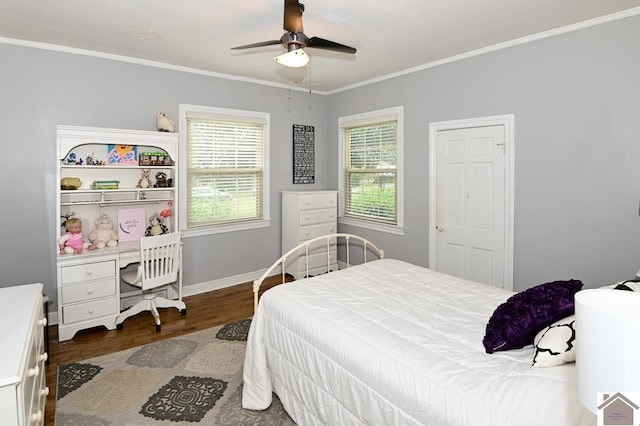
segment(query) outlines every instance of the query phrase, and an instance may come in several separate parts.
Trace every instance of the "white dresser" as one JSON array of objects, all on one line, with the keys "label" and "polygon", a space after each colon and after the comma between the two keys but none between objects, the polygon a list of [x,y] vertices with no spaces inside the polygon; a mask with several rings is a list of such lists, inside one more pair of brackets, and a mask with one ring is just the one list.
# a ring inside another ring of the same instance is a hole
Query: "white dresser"
[{"label": "white dresser", "polygon": [[47,356],[44,345],[44,329],[46,322],[43,312],[42,283],[0,288],[0,418],[2,426],[44,425],[44,414],[46,399],[49,392],[46,383],[45,363]]},{"label": "white dresser", "polygon": [[[337,191],[282,191],[282,250],[283,254],[301,242],[323,235],[337,232]],[[309,276],[327,272],[327,253],[326,244],[319,244],[310,248],[309,265]],[[307,275],[307,268],[304,253],[288,260],[285,266],[285,271],[298,279]],[[332,269],[337,269],[337,261],[336,248],[333,244],[328,252]]]}]

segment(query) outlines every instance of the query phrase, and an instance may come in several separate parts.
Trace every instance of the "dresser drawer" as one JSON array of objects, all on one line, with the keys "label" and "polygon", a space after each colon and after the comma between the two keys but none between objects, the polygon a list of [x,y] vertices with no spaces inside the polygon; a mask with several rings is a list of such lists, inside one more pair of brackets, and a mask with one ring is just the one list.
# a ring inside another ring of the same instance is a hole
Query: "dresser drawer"
[{"label": "dresser drawer", "polygon": [[319,193],[317,194],[304,194],[299,197],[299,209],[302,210],[316,209],[331,208],[336,208],[336,202],[337,202],[335,193]]},{"label": "dresser drawer", "polygon": [[323,224],[304,226],[300,226],[299,236],[299,240],[303,241],[311,239],[328,234],[337,232],[335,223],[329,223],[327,224]]},{"label": "dresser drawer", "polygon": [[116,276],[116,264],[115,260],[110,260],[101,262],[89,263],[71,266],[65,266],[61,268],[61,284],[63,285],[90,280],[97,280]]},{"label": "dresser drawer", "polygon": [[336,219],[336,211],[335,207],[330,209],[304,210],[300,212],[300,225],[310,225],[324,223],[335,223]]},{"label": "dresser drawer", "polygon": [[116,281],[114,277],[107,280],[93,281],[72,285],[68,285],[61,288],[62,300],[62,304],[67,304],[92,300],[110,296],[115,296],[116,292]]},{"label": "dresser drawer", "polygon": [[65,325],[82,321],[90,320],[104,316],[117,315],[118,311],[118,302],[116,297],[110,298],[72,305],[62,307],[63,321]]},{"label": "dresser drawer", "polygon": [[32,414],[37,413],[38,409],[37,402],[38,404],[38,390],[37,388],[40,384],[40,379],[44,365],[39,362],[39,358],[37,352],[37,342],[34,341],[29,352],[24,376],[19,387],[22,395],[24,419],[31,419]]}]

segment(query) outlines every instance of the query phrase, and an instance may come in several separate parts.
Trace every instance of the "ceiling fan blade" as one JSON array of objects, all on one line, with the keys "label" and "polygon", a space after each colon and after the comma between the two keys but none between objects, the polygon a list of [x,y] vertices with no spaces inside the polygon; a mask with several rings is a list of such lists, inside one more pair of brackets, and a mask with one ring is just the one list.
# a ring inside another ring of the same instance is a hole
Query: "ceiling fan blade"
[{"label": "ceiling fan blade", "polygon": [[344,53],[352,54],[356,54],[356,49],[352,47],[338,43],[318,37],[310,37],[306,43],[306,47],[321,49],[336,51]]},{"label": "ceiling fan blade", "polygon": [[234,47],[231,48],[234,50],[246,49],[251,48],[264,46],[277,45],[281,44],[283,42],[280,40],[268,40],[270,41],[265,41],[246,45]]},{"label": "ceiling fan blade", "polygon": [[285,30],[290,32],[297,33],[303,33],[302,13],[304,9],[304,5],[300,4],[298,0],[284,0],[284,21],[283,26]]}]

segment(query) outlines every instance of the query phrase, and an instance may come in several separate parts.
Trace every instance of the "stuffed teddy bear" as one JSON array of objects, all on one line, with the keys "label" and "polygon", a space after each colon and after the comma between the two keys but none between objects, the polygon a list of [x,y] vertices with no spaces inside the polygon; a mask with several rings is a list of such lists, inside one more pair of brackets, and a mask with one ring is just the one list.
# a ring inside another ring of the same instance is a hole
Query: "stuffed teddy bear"
[{"label": "stuffed teddy bear", "polygon": [[160,215],[155,214],[149,218],[150,226],[148,226],[145,232],[145,236],[153,236],[165,234],[169,232],[168,228],[163,224],[164,218]]},{"label": "stuffed teddy bear", "polygon": [[113,229],[113,223],[105,213],[96,220],[95,229],[89,233],[88,238],[96,247],[96,248],[113,247],[117,245],[118,235]]}]

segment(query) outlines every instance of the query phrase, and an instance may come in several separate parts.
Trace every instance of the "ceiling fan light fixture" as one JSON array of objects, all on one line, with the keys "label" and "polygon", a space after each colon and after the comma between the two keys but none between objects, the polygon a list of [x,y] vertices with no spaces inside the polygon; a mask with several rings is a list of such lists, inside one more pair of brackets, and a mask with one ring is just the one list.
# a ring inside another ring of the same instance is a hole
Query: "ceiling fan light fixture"
[{"label": "ceiling fan light fixture", "polygon": [[309,63],[309,57],[306,53],[302,48],[296,48],[274,58],[275,61],[285,66],[292,67],[303,67]]}]

